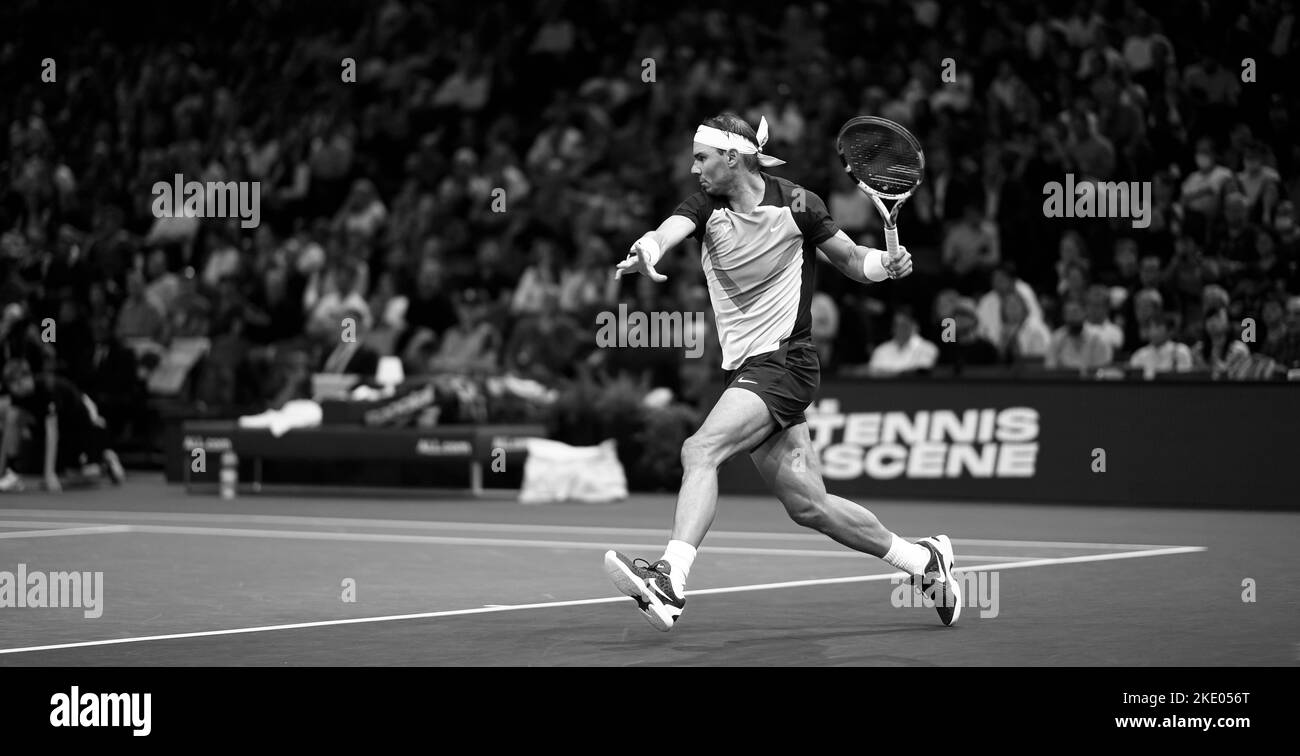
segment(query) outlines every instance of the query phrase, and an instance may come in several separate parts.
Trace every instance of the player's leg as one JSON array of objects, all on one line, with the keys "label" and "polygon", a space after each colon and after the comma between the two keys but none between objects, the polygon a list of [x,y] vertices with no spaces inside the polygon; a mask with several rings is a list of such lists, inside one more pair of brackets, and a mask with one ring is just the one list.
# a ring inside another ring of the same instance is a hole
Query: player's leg
[{"label": "player's leg", "polygon": [[699,429],[684,442],[681,453],[683,475],[675,514],[672,538],[698,548],[715,517],[718,491],[717,468],[734,454],[752,449],[774,432],[776,424],[763,401],[756,394],[744,389],[730,388],[725,391]]},{"label": "player's leg", "polygon": [[633,559],[614,551],[606,552],[605,561],[606,572],[620,591],[636,599],[639,608],[656,628],[665,631],[670,630],[684,607],[684,586],[699,546],[715,518],[717,501],[717,468],[736,453],[754,448],[775,430],[776,424],[762,399],[748,390],[732,388],[725,391],[701,426],[682,446],[683,475],[675,515],[672,536],[662,558],[653,564],[644,559]]},{"label": "player's leg", "polygon": [[948,625],[954,624],[960,613],[960,590],[952,574],[954,564],[951,543],[947,536],[926,538],[917,543],[909,543],[884,527],[871,511],[844,498],[830,494],[825,490],[818,455],[812,444],[806,423],[798,423],[774,435],[751,453],[751,459],[795,523],[823,533],[844,545],[879,558],[905,573],[921,577],[921,588],[934,598],[942,621]]}]

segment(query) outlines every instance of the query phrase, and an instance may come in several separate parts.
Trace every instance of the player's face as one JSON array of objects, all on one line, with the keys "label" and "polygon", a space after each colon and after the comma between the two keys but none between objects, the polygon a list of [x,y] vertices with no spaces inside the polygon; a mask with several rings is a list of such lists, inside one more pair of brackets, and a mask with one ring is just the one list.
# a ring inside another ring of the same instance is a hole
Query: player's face
[{"label": "player's face", "polygon": [[697,176],[702,190],[711,194],[717,194],[724,193],[730,184],[730,176],[731,170],[727,164],[727,159],[725,153],[720,153],[718,149],[695,142],[693,149],[692,175]]}]

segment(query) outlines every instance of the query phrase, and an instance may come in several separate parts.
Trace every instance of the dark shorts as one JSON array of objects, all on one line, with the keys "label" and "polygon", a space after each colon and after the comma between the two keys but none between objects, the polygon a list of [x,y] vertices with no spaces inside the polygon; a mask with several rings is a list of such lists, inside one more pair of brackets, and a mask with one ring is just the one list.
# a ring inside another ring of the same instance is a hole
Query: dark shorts
[{"label": "dark shorts", "polygon": [[820,383],[820,365],[816,351],[810,340],[794,343],[785,343],[777,350],[747,359],[736,370],[724,371],[724,388],[740,388],[754,392],[764,403],[781,430],[807,421],[803,412],[813,401]]}]

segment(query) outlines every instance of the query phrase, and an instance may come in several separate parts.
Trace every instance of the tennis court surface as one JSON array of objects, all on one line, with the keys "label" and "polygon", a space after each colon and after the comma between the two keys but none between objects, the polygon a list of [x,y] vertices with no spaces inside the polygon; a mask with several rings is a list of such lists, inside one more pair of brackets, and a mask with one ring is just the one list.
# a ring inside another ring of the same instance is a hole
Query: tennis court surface
[{"label": "tennis court surface", "polygon": [[613,594],[600,565],[606,548],[655,559],[666,541],[675,500],[668,495],[638,495],[620,504],[525,506],[503,499],[245,496],[232,502],[185,492],[143,475],[119,489],[17,494],[0,498],[0,571],[103,573],[100,615],[90,619],[85,608],[1,607],[0,666],[191,665],[1158,665],[1297,665],[1300,646],[1293,620],[1300,600],[1292,538],[1300,528],[1300,513],[880,501],[863,502],[907,539],[944,532],[953,537],[968,596],[958,626],[943,628],[934,612],[898,585],[890,568],[792,524],[772,498],[722,496],[717,521],[692,571],[686,612],[673,633],[658,633],[641,618],[631,599]]}]

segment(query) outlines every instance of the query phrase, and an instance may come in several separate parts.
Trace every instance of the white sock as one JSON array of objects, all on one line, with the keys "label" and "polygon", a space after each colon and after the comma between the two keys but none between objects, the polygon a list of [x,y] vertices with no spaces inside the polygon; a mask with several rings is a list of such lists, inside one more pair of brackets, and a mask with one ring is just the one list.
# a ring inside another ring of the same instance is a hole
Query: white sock
[{"label": "white sock", "polygon": [[666,561],[671,565],[670,578],[675,591],[680,595],[684,592],[684,585],[697,553],[697,549],[687,542],[678,540],[669,540],[662,559]]},{"label": "white sock", "polygon": [[893,534],[890,549],[882,558],[888,564],[911,575],[919,574],[923,572],[930,559],[930,551],[921,545],[908,542]]}]

